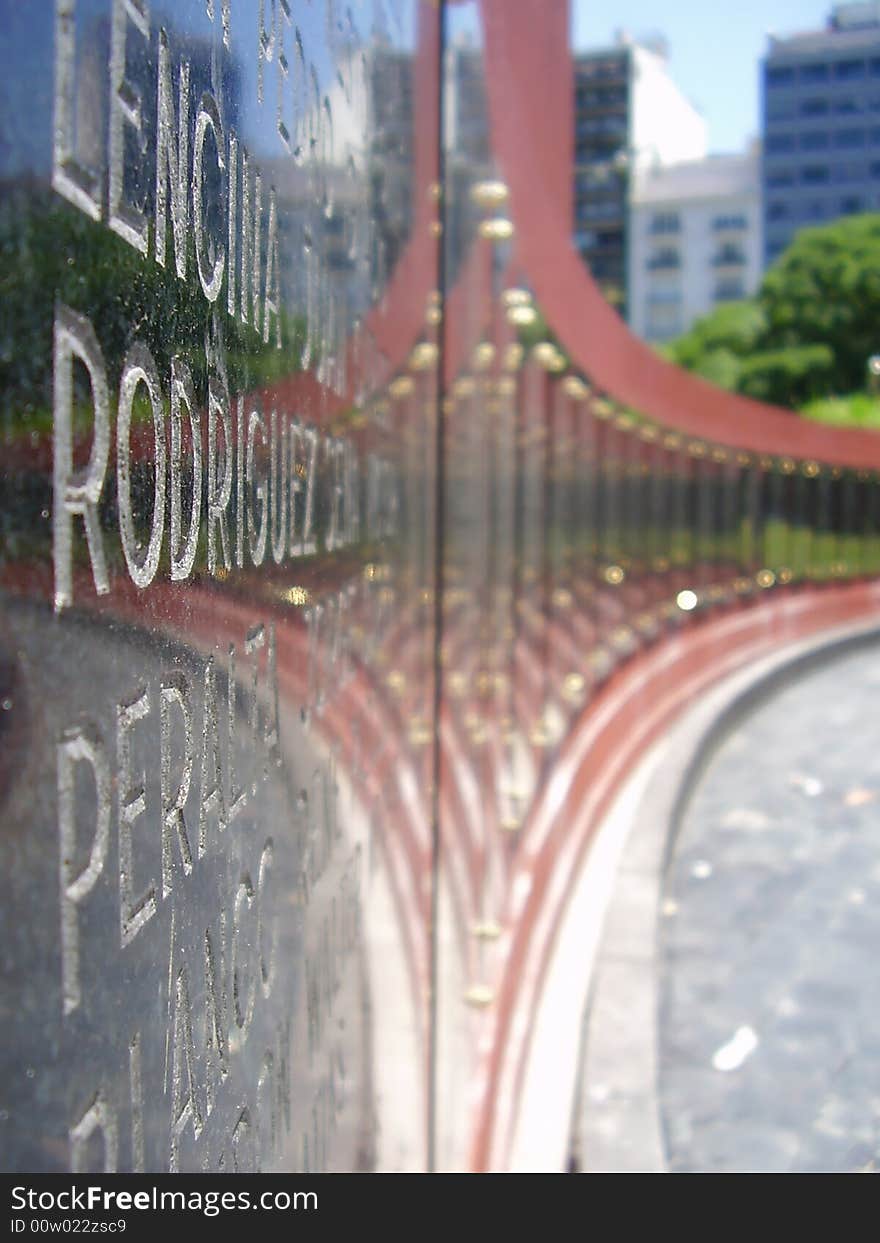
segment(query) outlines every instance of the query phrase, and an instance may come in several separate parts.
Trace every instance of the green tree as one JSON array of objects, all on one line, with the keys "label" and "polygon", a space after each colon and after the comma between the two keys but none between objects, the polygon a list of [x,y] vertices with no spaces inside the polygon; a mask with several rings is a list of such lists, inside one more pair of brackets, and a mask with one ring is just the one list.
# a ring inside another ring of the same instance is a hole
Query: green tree
[{"label": "green tree", "polygon": [[827,226],[800,231],[789,248],[766,274],[755,299],[723,305],[696,322],[687,334],[670,344],[664,351],[673,361],[726,388],[765,400],[796,408],[809,400],[835,393],[846,393],[863,388],[867,358],[880,350],[880,213],[842,218]]},{"label": "green tree", "polygon": [[845,217],[827,226],[803,230],[765,276],[758,297],[767,322],[761,346],[770,351],[802,346],[823,346],[830,350],[833,360],[828,382],[837,392],[847,392],[864,387],[866,360],[880,348],[880,213]]},{"label": "green tree", "polygon": [[679,365],[700,375],[723,388],[738,389],[742,359],[752,354],[765,327],[764,315],[755,301],[741,301],[721,304],[710,313],[698,319],[689,332],[666,348],[666,355]]}]

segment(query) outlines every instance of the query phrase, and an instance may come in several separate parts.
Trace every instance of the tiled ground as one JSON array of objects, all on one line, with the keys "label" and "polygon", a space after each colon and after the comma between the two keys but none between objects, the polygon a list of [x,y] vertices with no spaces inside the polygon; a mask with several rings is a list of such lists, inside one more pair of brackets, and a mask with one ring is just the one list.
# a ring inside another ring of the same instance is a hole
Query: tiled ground
[{"label": "tiled ground", "polygon": [[762,704],[722,743],[688,804],[668,870],[662,899],[659,1049],[660,1102],[669,1165],[672,1170],[837,1171],[880,1168],[880,647],[849,655],[803,677]]}]

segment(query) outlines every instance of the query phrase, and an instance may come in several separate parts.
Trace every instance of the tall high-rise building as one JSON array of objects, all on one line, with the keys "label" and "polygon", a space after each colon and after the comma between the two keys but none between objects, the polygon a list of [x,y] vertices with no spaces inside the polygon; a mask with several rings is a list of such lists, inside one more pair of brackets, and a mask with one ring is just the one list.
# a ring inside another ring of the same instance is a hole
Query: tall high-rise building
[{"label": "tall high-rise building", "polygon": [[675,84],[669,72],[666,47],[660,39],[638,43],[621,34],[615,46],[574,55],[574,239],[581,255],[610,302],[626,317],[630,198],[632,179],[641,168],[700,158],[706,154],[706,121]]},{"label": "tall high-rise building", "polygon": [[832,12],[825,30],[782,36],[771,35],[763,67],[763,170],[765,261],[768,265],[787,247],[796,231],[803,226],[823,223],[844,215],[880,208],[880,3],[839,4]]}]

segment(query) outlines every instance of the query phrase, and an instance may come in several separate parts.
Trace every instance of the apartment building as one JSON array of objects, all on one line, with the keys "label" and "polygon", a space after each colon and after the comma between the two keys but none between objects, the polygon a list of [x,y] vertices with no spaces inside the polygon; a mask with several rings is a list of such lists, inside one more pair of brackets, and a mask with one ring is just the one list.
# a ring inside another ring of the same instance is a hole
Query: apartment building
[{"label": "apartment building", "polygon": [[686,332],[696,318],[723,302],[741,299],[755,292],[762,272],[760,184],[760,161],[757,149],[746,154],[720,155],[642,170],[634,179],[630,219],[629,322],[635,333],[652,342],[662,342]]},{"label": "apartment building", "polygon": [[638,43],[621,34],[613,47],[575,54],[574,63],[574,235],[578,250],[610,302],[627,317],[629,214],[632,182],[642,168],[701,158],[706,152],[706,122],[673,81],[669,70],[667,49],[661,39]]},{"label": "apartment building", "polygon": [[787,246],[799,228],[828,222],[841,216],[880,208],[880,3],[840,4],[833,9],[825,30],[783,36],[771,35],[762,68],[764,240],[764,263],[770,265]]}]

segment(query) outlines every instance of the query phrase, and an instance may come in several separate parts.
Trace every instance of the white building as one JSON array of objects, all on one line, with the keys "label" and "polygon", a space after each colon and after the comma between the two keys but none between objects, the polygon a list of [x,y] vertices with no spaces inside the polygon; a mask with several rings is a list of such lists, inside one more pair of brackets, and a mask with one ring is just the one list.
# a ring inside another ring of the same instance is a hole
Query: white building
[{"label": "white building", "polygon": [[576,246],[608,299],[627,317],[626,290],[630,196],[633,179],[645,168],[704,157],[707,148],[706,121],[671,78],[665,43],[661,40],[636,42],[621,32],[614,46],[575,54],[574,139],[574,230]]},{"label": "white building", "polygon": [[661,342],[685,333],[694,321],[720,303],[748,297],[756,291],[762,272],[760,157],[756,149],[745,155],[720,155],[637,171],[633,182],[630,210],[628,281],[629,323],[635,333],[649,341]]}]

